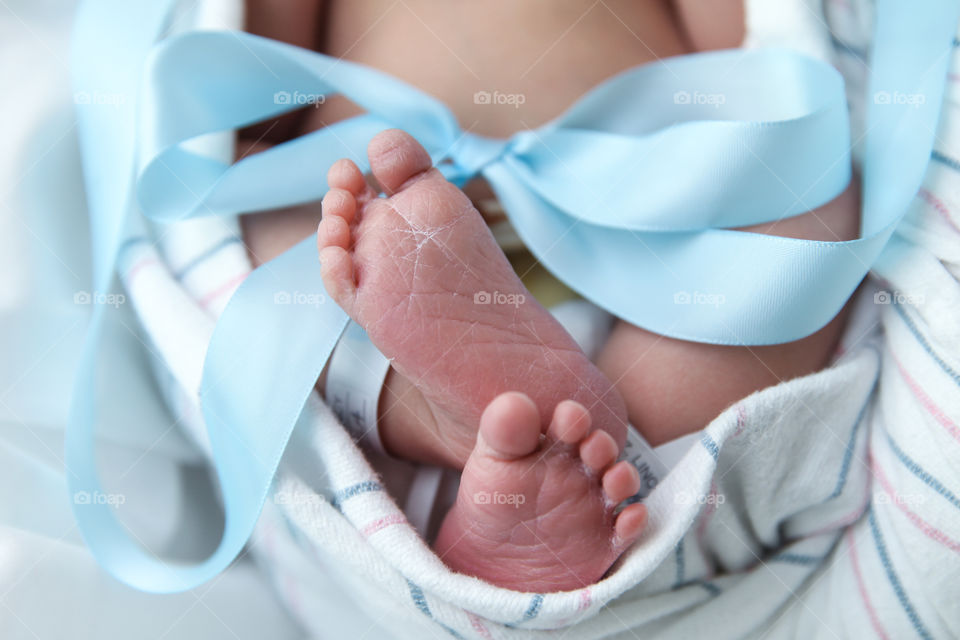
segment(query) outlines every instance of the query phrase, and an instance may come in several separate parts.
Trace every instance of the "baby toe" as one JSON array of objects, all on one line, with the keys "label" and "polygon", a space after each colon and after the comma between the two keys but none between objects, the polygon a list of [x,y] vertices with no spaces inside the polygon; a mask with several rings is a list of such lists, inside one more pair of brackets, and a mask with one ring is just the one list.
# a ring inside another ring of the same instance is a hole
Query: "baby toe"
[{"label": "baby toe", "polygon": [[362,172],[353,161],[343,158],[334,163],[327,172],[327,182],[329,187],[346,190],[355,196],[359,196],[365,192],[368,186]]},{"label": "baby toe", "polygon": [[356,212],[357,204],[356,199],[353,193],[345,189],[339,188],[331,188],[324,197],[322,201],[322,212],[323,218],[338,217],[349,223],[353,221]]},{"label": "baby toe", "polygon": [[524,394],[517,392],[507,392],[496,397],[486,408],[481,416],[478,437],[477,448],[482,454],[505,460],[515,459],[528,455],[538,449],[541,432],[539,410],[532,400]]},{"label": "baby toe", "polygon": [[548,435],[555,439],[568,444],[575,444],[585,437],[591,426],[591,418],[587,409],[578,402],[571,400],[566,400],[556,404],[551,423],[548,429]]},{"label": "baby toe", "polygon": [[620,461],[603,474],[602,483],[604,492],[611,503],[618,504],[627,498],[636,494],[640,487],[641,480],[638,471],[628,461]]},{"label": "baby toe", "polygon": [[593,473],[601,473],[614,462],[619,453],[618,447],[610,434],[605,431],[595,431],[586,438],[581,444],[579,454],[582,461]]},{"label": "baby toe", "polygon": [[353,261],[350,253],[340,246],[326,246],[320,250],[321,276],[326,290],[339,306],[349,313],[351,312],[353,296],[356,292],[356,284],[354,278],[354,272]]},{"label": "baby toe", "polygon": [[410,135],[400,129],[391,129],[382,132],[373,138],[368,146],[368,154],[372,173],[387,195],[391,195],[397,192],[412,178],[430,169],[432,165],[431,158],[424,148]]},{"label": "baby toe", "polygon": [[615,540],[615,545],[621,548],[628,546],[637,540],[646,526],[648,515],[646,507],[642,504],[637,503],[628,506],[619,513],[614,524]]},{"label": "baby toe", "polygon": [[334,215],[332,216],[324,216],[319,225],[317,238],[318,246],[320,251],[328,247],[338,247],[344,249],[348,249],[351,241],[351,234],[349,226],[345,218]]}]

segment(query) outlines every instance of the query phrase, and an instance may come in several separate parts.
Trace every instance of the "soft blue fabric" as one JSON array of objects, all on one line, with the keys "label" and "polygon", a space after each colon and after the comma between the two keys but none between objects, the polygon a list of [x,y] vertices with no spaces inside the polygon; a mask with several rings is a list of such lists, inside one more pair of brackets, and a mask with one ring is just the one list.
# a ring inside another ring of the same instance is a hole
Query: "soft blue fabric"
[{"label": "soft blue fabric", "polygon": [[[920,184],[932,146],[959,4],[953,0],[931,0],[920,9],[898,0],[879,0],[863,181],[862,238],[848,242],[817,242],[738,232],[729,229],[800,214],[835,198],[850,181],[850,137],[842,79],[830,66],[787,50],[725,51],[685,56],[627,71],[594,89],[554,122],[500,141],[463,132],[445,105],[390,76],[362,66],[245,33],[194,32],[159,41],[170,3],[112,1],[85,2],[78,17],[74,52],[75,90],[117,93],[125,97],[117,111],[79,105],[81,139],[93,230],[95,290],[109,291],[127,218],[141,212],[159,222],[276,208],[320,198],[327,189],[323,172],[338,157],[351,157],[365,169],[364,148],[377,131],[401,127],[421,141],[449,178],[459,184],[478,174],[490,183],[522,238],[540,261],[581,295],[629,322],[664,335],[709,343],[761,345],[796,340],[818,330],[837,313],[882,250]],[[243,547],[255,524],[293,426],[348,319],[336,305],[276,305],[274,295],[280,291],[324,294],[314,240],[310,237],[251,275],[235,293],[217,325],[206,356],[201,398],[227,514],[222,543],[212,556],[200,564],[172,566],[141,548],[104,504],[74,505],[77,522],[99,562],[117,578],[140,589],[164,593],[192,588],[219,573]],[[368,112],[230,165],[190,151],[192,138],[247,125],[297,107],[299,98],[340,93]],[[108,405],[124,401],[109,396],[110,371],[101,371],[96,354],[112,334],[101,307],[95,310],[73,401],[66,456],[73,492],[99,492],[93,449],[94,427]]]}]

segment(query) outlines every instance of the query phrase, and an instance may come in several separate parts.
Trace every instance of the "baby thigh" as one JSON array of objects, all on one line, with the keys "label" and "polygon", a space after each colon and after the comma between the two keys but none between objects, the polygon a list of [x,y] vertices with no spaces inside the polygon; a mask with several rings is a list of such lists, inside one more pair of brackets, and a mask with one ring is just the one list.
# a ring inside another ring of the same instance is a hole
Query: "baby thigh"
[{"label": "baby thigh", "polygon": [[[615,385],[625,401],[631,422],[653,446],[701,429],[730,405],[754,392],[790,379],[813,373],[829,363],[842,332],[847,314],[845,307],[834,319],[816,333],[797,341],[778,345],[757,347],[712,345],[673,339],[650,332],[623,321],[617,322],[596,363]],[[859,224],[859,180],[855,178],[848,189],[834,200],[808,213],[772,223],[748,227],[743,230],[772,235],[827,241],[849,240],[857,237]]]}]

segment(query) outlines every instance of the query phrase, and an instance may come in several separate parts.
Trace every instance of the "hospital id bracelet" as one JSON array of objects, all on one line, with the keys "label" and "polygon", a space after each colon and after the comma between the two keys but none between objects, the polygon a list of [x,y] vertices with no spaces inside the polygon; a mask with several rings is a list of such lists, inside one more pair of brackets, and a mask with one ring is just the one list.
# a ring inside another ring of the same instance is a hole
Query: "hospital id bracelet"
[{"label": "hospital id bracelet", "polygon": [[379,433],[377,422],[378,401],[391,363],[373,344],[362,327],[351,320],[330,357],[324,393],[326,401],[350,434],[359,441],[365,441],[377,451],[386,454]]}]

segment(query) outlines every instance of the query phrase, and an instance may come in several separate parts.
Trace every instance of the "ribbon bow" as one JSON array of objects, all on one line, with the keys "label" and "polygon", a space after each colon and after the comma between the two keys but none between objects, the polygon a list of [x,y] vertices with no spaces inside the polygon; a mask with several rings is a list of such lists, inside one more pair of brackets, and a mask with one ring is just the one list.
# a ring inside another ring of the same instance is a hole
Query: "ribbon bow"
[{"label": "ribbon bow", "polygon": [[[604,82],[547,125],[500,140],[464,132],[447,106],[395,78],[366,67],[241,32],[192,32],[157,43],[170,2],[84,2],[78,16],[74,52],[75,85],[78,90],[110,90],[130,97],[120,115],[79,107],[82,146],[94,236],[95,284],[105,291],[110,286],[126,219],[137,208],[157,222],[278,208],[321,198],[326,191],[324,169],[344,155],[366,168],[364,149],[372,137],[387,127],[403,128],[421,142],[448,177],[459,185],[480,174],[489,182],[519,234],[536,258],[571,288],[622,319],[667,336],[720,344],[772,344],[799,339],[819,329],[838,312],[880,253],[916,191],[929,158],[941,102],[949,48],[958,16],[955,0],[933,0],[920,11],[896,0],[878,0],[871,93],[923,94],[925,101],[877,101],[870,105],[864,171],[862,238],[847,242],[822,242],[776,237],[731,230],[802,213],[834,199],[850,180],[850,135],[842,78],[830,66],[787,50],[724,51],[683,56],[633,69]],[[150,592],[188,590],[222,571],[244,546],[256,522],[290,433],[348,319],[336,305],[275,305],[276,290],[323,291],[314,239],[308,238],[246,278],[219,319],[205,359],[201,398],[226,512],[225,532],[216,552],[200,564],[172,567],[131,540],[106,504],[73,505],[78,524],[98,561],[121,581]],[[277,116],[308,101],[337,94],[346,96],[366,112],[230,165],[192,151],[191,140]],[[109,332],[99,307],[94,313],[74,396],[66,446],[71,492],[100,490],[93,461],[98,353]],[[684,304],[683,294],[712,293],[717,305]]]},{"label": "ribbon bow", "polygon": [[[322,171],[340,157],[353,157],[364,170],[367,141],[385,128],[403,128],[421,142],[451,179],[461,184],[480,174],[490,183],[522,239],[541,262],[572,289],[625,320],[661,334],[698,341],[729,344],[770,344],[798,339],[820,328],[840,310],[885,242],[895,215],[879,225],[875,237],[852,243],[811,242],[725,231],[803,213],[836,197],[850,181],[850,134],[842,79],[832,67],[790,51],[731,51],[687,56],[634,69],[603,83],[548,125],[500,141],[462,131],[448,107],[416,89],[376,70],[249,34],[210,32],[188,34],[160,43],[150,63],[144,100],[152,116],[143,135],[145,163],[136,190],[145,215],[160,221],[281,207],[318,199],[327,191]],[[191,152],[188,142],[199,135],[241,127],[330,95],[345,95],[368,112],[229,165]],[[723,305],[676,305],[677,292],[714,293]]]}]

